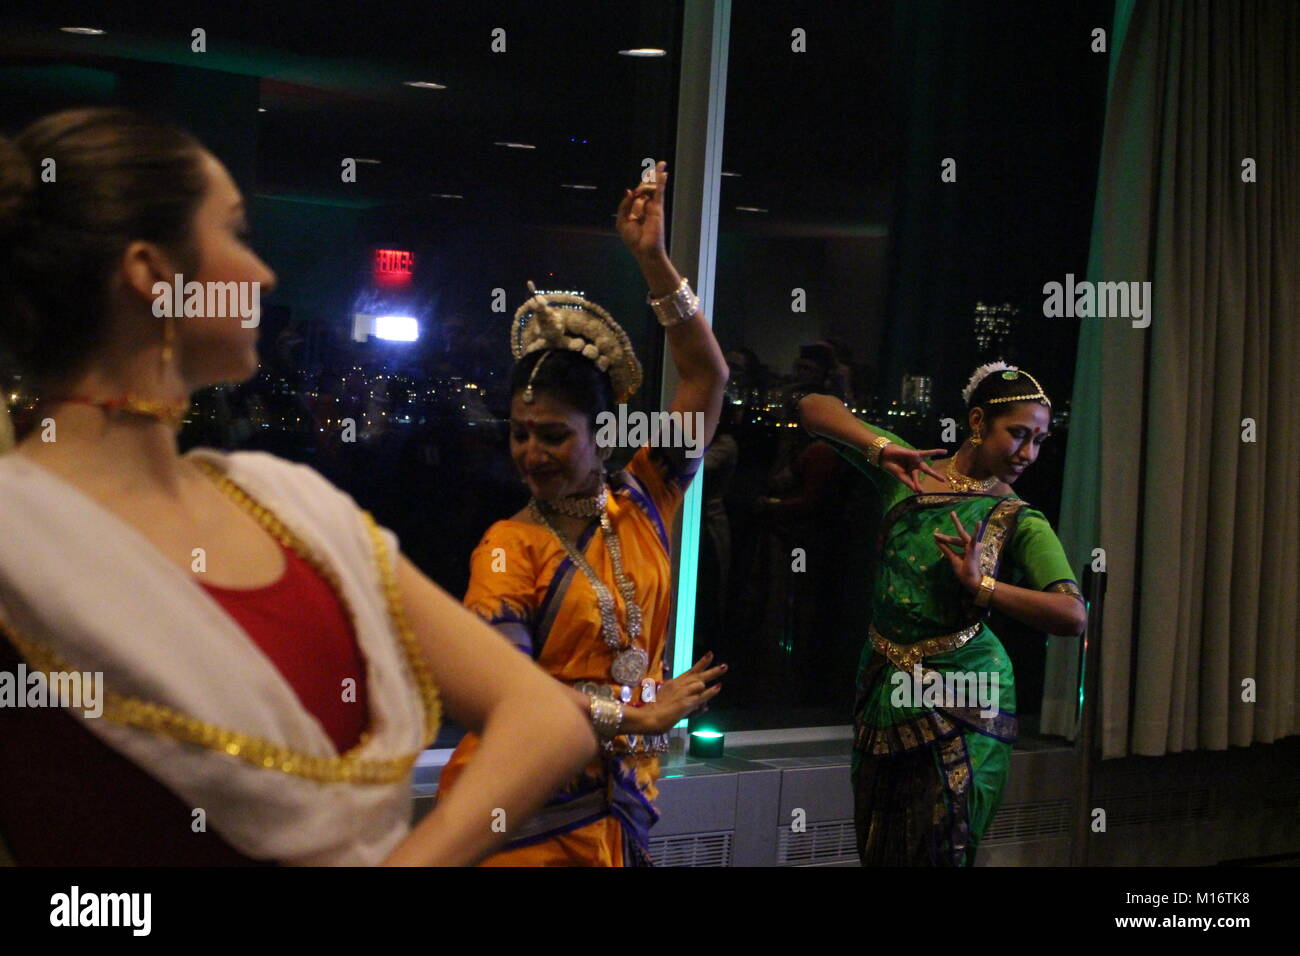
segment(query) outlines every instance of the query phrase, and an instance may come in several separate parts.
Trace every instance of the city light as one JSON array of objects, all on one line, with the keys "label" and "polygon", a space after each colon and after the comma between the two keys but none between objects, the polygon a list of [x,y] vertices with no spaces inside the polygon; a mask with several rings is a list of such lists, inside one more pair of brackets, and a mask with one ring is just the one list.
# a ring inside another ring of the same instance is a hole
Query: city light
[{"label": "city light", "polygon": [[376,317],[374,321],[374,337],[390,341],[414,342],[419,338],[419,328],[417,320],[413,317],[404,315],[385,315]]}]

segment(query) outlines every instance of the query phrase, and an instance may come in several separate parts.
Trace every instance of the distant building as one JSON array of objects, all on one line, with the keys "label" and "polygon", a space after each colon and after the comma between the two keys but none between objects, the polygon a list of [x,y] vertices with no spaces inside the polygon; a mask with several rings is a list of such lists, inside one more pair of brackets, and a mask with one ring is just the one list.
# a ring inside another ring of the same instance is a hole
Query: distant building
[{"label": "distant building", "polygon": [[932,393],[932,380],[931,376],[911,375],[905,375],[902,380],[900,395],[900,404],[905,408],[924,412],[929,409]]},{"label": "distant building", "polygon": [[974,329],[977,353],[982,358],[990,356],[1002,357],[1006,343],[1011,337],[1014,331],[1020,309],[1008,303],[997,305],[977,301],[974,311]]}]

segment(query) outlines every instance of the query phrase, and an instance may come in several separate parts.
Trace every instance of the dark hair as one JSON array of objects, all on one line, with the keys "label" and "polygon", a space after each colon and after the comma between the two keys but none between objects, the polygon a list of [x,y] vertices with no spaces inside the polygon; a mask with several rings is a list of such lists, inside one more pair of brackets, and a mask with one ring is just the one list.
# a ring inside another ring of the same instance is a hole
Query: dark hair
[{"label": "dark hair", "polygon": [[561,349],[539,349],[518,360],[513,369],[510,386],[511,399],[527,387],[531,373],[544,354],[549,356],[539,370],[532,383],[535,392],[545,392],[558,398],[588,417],[591,428],[595,432],[597,416],[602,412],[611,410],[614,403],[613,389],[608,374],[577,352]]},{"label": "dark hair", "polygon": [[[972,393],[968,406],[968,412],[976,407],[981,407],[986,420],[991,421],[1010,412],[1012,407],[1018,402],[1000,402],[989,404],[990,399],[1013,397],[1019,395],[1029,396],[1039,391],[1034,379],[1022,370],[1013,378],[1004,378],[1003,370],[998,370],[985,376]],[[1047,405],[1043,400],[1026,398],[1025,400]]]},{"label": "dark hair", "polygon": [[156,242],[174,255],[187,270],[198,267],[192,240],[192,220],[206,189],[199,141],[177,127],[120,108],[85,108],[58,112],[35,121],[11,141],[0,137],[0,350],[10,353],[17,367],[41,383],[79,371],[102,342],[106,329],[107,281],[129,242],[140,240]]}]

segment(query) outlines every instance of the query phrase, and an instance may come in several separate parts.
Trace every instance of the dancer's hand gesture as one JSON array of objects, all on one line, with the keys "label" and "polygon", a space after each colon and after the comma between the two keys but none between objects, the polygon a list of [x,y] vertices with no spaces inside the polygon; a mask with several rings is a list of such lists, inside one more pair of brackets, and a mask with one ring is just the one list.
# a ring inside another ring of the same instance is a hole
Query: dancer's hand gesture
[{"label": "dancer's hand gesture", "polygon": [[658,161],[651,180],[640,182],[635,189],[628,189],[618,208],[617,217],[618,233],[632,254],[640,260],[665,253],[664,196],[666,192],[668,176],[666,161]]},{"label": "dancer's hand gesture", "polygon": [[[963,526],[955,511],[950,511],[950,515],[957,531],[957,535],[942,534],[937,528],[933,532],[936,545],[949,560],[955,574],[964,587],[973,593],[978,590],[983,576],[980,561],[981,544]],[[960,554],[953,549],[958,545],[963,549]]]},{"label": "dancer's hand gesture", "polygon": [[948,454],[945,448],[925,450],[910,449],[896,443],[892,443],[885,446],[880,456],[880,467],[914,491],[921,493],[922,489],[916,472],[923,472],[946,484],[948,479],[922,460],[925,458]]},{"label": "dancer's hand gesture", "polygon": [[726,664],[711,668],[707,666],[713,659],[713,652],[708,652],[689,670],[659,686],[655,703],[646,706],[651,709],[657,722],[656,733],[665,733],[670,730],[682,719],[705,707],[720,692],[722,685],[707,686],[710,682],[718,679],[728,669]]}]

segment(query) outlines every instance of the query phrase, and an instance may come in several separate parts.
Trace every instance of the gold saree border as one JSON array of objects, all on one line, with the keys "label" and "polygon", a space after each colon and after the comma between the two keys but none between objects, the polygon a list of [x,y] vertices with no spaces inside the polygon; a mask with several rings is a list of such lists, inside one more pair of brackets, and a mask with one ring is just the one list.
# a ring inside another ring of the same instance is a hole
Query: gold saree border
[{"label": "gold saree border", "polygon": [[[421,751],[398,757],[373,759],[356,756],[372,739],[367,731],[356,745],[343,755],[317,756],[279,745],[257,736],[223,728],[167,706],[106,689],[102,717],[115,723],[167,736],[175,740],[231,756],[260,769],[273,770],[321,783],[390,784],[406,780]],[[372,550],[378,563],[389,614],[424,704],[426,748],[436,737],[441,721],[441,698],[401,605],[400,594],[384,541],[371,514],[359,508],[371,539]],[[78,670],[55,651],[18,633],[14,627],[0,620],[0,628],[29,666],[44,673],[48,680],[52,672]],[[220,476],[251,502],[256,500],[229,478]]]}]

